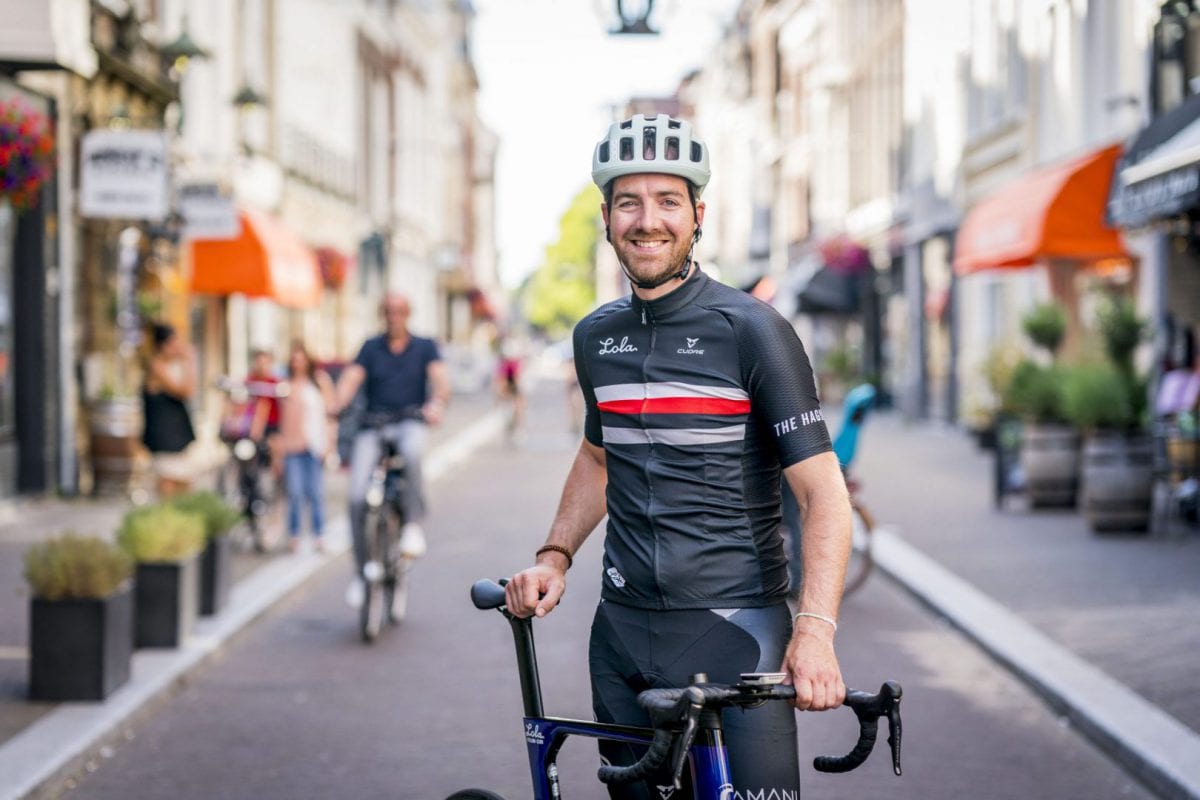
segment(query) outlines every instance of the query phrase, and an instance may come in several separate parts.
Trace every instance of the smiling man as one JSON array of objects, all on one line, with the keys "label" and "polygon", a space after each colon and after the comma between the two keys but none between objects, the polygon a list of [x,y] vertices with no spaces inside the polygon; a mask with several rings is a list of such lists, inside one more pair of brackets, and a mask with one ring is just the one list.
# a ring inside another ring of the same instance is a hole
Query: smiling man
[{"label": "smiling man", "polygon": [[[589,652],[594,712],[600,721],[646,725],[648,718],[635,699],[642,689],[686,685],[692,673],[704,672],[715,682],[737,682],[741,673],[781,671],[796,688],[798,709],[823,710],[841,705],[845,691],[833,644],[850,536],[850,508],[846,488],[824,424],[808,359],[792,327],[768,305],[706,276],[693,259],[706,208],[699,198],[710,177],[707,151],[684,120],[639,116],[613,125],[594,151],[592,177],[604,194],[603,214],[608,239],[634,289],[631,296],[600,307],[577,325],[574,335],[575,365],[586,403],[584,438],[571,469],[549,537],[535,555],[535,566],[516,574],[506,588],[508,610],[522,616],[548,614],[562,597],[574,553],[607,513],[601,601],[593,623]],[[724,720],[734,786],[741,797],[798,797],[799,785],[795,717],[784,704],[772,703],[748,713],[726,711]],[[804,583],[797,615],[790,612],[779,493],[781,470],[804,510]],[[638,755],[627,745],[607,742],[600,751],[611,764],[631,764]],[[646,798],[660,796],[653,780],[645,785],[609,788],[613,797]]]}]

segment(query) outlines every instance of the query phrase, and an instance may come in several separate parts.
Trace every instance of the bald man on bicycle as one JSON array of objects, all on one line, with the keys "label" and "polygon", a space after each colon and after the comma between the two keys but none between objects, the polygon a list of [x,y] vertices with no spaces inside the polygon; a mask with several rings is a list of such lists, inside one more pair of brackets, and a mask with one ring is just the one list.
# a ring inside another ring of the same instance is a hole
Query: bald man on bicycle
[{"label": "bald man on bicycle", "polygon": [[[736,682],[743,672],[783,671],[796,690],[796,708],[819,711],[840,706],[846,693],[833,643],[850,541],[850,507],[847,491],[823,419],[808,358],[791,325],[765,303],[707,277],[693,258],[706,208],[699,198],[710,177],[708,153],[685,120],[637,115],[613,126],[594,150],[592,178],[602,191],[607,238],[633,288],[632,295],[600,307],[577,325],[574,334],[575,365],[586,404],[584,439],[571,467],[546,544],[535,553],[535,565],[515,575],[505,591],[508,610],[522,616],[549,614],[562,597],[573,556],[607,513],[601,600],[594,619],[589,649],[594,711],[599,721],[646,725],[647,717],[635,700],[641,689],[686,685],[690,674],[703,671],[715,682]],[[743,796],[799,796],[795,714],[783,703],[747,712],[725,714],[734,788]],[[796,615],[787,606],[788,574],[781,530],[779,486],[781,471],[804,511],[803,587]],[[629,764],[637,755],[628,744],[602,743],[601,755],[613,764]],[[610,790],[614,797],[653,797],[650,785]]]}]

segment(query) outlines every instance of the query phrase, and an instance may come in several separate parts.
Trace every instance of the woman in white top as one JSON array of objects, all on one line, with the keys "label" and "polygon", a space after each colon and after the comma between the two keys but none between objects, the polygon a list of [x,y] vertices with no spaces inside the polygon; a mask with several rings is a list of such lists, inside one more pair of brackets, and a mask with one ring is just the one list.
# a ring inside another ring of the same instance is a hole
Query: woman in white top
[{"label": "woman in white top", "polygon": [[327,374],[315,368],[313,361],[303,342],[297,340],[292,344],[288,364],[290,392],[281,402],[280,423],[280,441],[284,456],[285,479],[288,497],[288,523],[289,547],[294,552],[298,549],[302,506],[306,498],[310,506],[312,526],[317,552],[323,552],[322,538],[324,521],[323,480],[323,462],[332,444],[334,432],[326,413],[333,396],[333,385]]}]

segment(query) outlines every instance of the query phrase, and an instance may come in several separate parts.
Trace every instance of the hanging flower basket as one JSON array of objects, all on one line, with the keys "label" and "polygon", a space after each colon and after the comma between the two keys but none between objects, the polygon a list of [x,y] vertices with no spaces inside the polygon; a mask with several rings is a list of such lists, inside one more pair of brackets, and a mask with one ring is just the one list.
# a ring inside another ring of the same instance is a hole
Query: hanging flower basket
[{"label": "hanging flower basket", "polygon": [[322,278],[326,287],[335,290],[341,289],[351,268],[351,259],[333,248],[327,247],[320,247],[315,250]]},{"label": "hanging flower basket", "polygon": [[17,211],[24,211],[36,206],[41,188],[52,174],[54,144],[49,122],[45,116],[36,112],[20,99],[0,101],[0,197],[6,198]]}]

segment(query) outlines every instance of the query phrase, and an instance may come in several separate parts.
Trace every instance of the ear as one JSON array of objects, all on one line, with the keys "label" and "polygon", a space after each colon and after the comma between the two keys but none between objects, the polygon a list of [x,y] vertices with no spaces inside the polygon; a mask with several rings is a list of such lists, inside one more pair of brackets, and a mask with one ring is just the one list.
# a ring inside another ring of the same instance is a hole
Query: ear
[{"label": "ear", "polygon": [[611,243],[611,231],[609,226],[605,224],[605,236],[606,242]]}]

